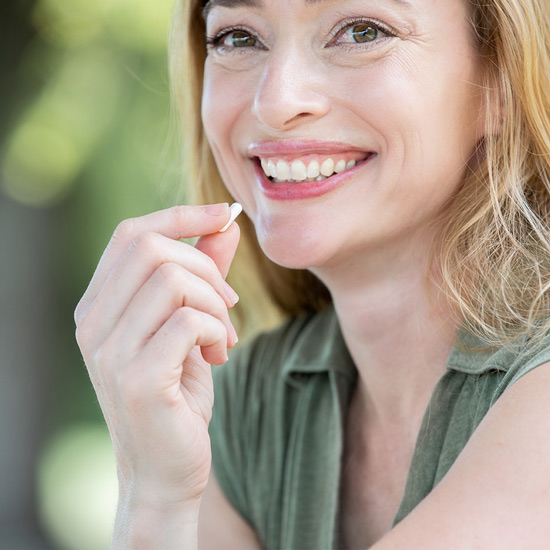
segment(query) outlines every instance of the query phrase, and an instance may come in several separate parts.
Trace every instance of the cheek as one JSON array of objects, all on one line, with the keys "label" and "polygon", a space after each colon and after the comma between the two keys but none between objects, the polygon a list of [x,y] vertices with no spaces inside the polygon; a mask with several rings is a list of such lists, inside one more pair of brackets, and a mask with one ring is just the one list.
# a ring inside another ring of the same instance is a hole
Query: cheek
[{"label": "cheek", "polygon": [[384,134],[388,150],[402,154],[404,163],[408,167],[416,167],[435,170],[434,175],[444,176],[447,169],[450,176],[466,164],[482,134],[479,123],[482,118],[482,103],[480,99],[480,88],[476,83],[475,74],[470,63],[464,63],[464,57],[455,55],[447,57],[442,55],[439,63],[424,66],[400,61],[401,66],[387,71],[386,79],[387,85],[384,90],[379,90],[372,98],[373,111],[378,129]]},{"label": "cheek", "polygon": [[252,89],[250,85],[246,83],[241,75],[221,70],[217,67],[211,68],[206,62],[201,110],[203,126],[219,172],[226,187],[235,200],[243,204],[248,214],[253,213],[255,202],[249,187],[242,184],[245,179],[242,172],[243,164],[243,156],[242,143],[238,142],[240,136],[246,135],[246,130],[250,128],[250,118],[247,114],[250,110],[250,104],[251,98],[246,95]]},{"label": "cheek", "polygon": [[230,131],[239,115],[242,111],[248,100],[246,96],[246,89],[238,75],[211,67],[207,61],[205,68],[202,102],[201,110],[203,125],[208,139],[212,146],[220,146],[228,140]]},{"label": "cheek", "polygon": [[202,121],[209,142],[213,145],[222,133],[225,123],[225,119],[228,113],[222,107],[220,99],[220,94],[216,91],[220,88],[217,80],[206,66],[205,71],[201,109]]}]

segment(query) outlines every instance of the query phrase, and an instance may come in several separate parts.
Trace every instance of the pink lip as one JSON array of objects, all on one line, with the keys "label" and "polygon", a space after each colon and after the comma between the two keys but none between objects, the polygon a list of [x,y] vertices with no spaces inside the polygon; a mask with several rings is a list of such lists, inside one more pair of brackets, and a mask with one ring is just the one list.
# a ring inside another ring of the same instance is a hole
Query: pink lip
[{"label": "pink lip", "polygon": [[[351,169],[332,176],[324,180],[317,182],[310,182],[274,183],[266,176],[262,168],[258,159],[255,160],[254,165],[256,177],[265,196],[270,199],[275,200],[298,200],[315,198],[328,193],[343,185],[345,181],[352,177],[375,157],[376,153],[371,153],[365,161]],[[268,151],[261,154],[283,154],[282,152],[276,151]],[[348,145],[346,151],[350,150]],[[285,154],[289,154],[287,149]]]},{"label": "pink lip", "polygon": [[293,140],[291,141],[267,141],[250,144],[247,151],[249,157],[275,156],[315,154],[320,154],[327,155],[355,151],[353,152],[361,151],[367,153],[367,150],[349,145],[345,143],[339,142],[308,140]]}]

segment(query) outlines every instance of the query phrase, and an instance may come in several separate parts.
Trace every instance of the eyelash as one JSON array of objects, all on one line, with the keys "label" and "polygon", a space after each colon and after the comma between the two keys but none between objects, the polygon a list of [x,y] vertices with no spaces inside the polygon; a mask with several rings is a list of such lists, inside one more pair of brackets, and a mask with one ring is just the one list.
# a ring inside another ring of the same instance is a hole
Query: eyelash
[{"label": "eyelash", "polygon": [[[256,42],[260,49],[264,49],[262,43],[255,33],[243,26],[235,26],[222,29],[218,32],[206,37],[206,43],[207,49],[216,49],[221,53],[225,54],[229,53],[233,54],[244,53],[251,48],[244,48],[229,47],[222,44],[223,39],[234,32],[241,32],[248,33]],[[341,22],[336,30],[332,32],[329,40],[327,46],[335,43],[339,36],[349,29],[361,24],[371,26],[377,30],[382,32],[390,37],[394,37],[398,34],[390,27],[377,20],[366,18],[350,18]],[[363,49],[371,47],[372,42],[350,44],[352,43],[343,43],[339,46],[348,49],[353,49],[358,47]]]},{"label": "eyelash", "polygon": [[223,39],[232,33],[237,32],[241,32],[246,33],[256,40],[257,44],[261,44],[261,42],[255,33],[243,26],[234,26],[232,27],[225,28],[218,32],[206,37],[206,45],[207,49],[216,49],[222,53],[244,53],[244,51],[251,48],[241,48],[229,47],[222,44]]},{"label": "eyelash", "polygon": [[[369,18],[350,18],[341,22],[337,28],[331,35],[328,45],[334,44],[337,39],[346,31],[358,25],[367,25],[377,30],[382,32],[390,37],[394,37],[398,35],[392,28],[377,20]],[[354,45],[350,43],[342,43],[341,46],[349,49],[358,47],[369,48],[374,41],[373,42],[357,43]]]}]

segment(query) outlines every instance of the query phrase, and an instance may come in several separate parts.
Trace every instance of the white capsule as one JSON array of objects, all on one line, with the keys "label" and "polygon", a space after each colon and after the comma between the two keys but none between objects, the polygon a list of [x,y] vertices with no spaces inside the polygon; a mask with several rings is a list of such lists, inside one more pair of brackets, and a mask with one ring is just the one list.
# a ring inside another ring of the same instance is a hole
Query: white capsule
[{"label": "white capsule", "polygon": [[221,229],[220,228],[219,232],[225,232],[230,226],[237,217],[242,211],[242,206],[240,203],[234,202],[230,207],[230,219],[226,225]]},{"label": "white capsule", "polygon": [[326,158],[321,165],[320,169],[320,173],[325,176],[327,177],[331,176],[334,172],[334,163],[333,159],[329,158]]}]

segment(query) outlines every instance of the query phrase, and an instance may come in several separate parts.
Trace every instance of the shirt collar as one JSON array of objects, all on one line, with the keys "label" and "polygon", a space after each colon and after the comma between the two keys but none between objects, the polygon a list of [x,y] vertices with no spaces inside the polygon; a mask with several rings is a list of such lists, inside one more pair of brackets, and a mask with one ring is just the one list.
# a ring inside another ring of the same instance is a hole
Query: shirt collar
[{"label": "shirt collar", "polygon": [[[357,372],[344,340],[335,311],[332,305],[319,313],[307,315],[301,319],[302,325],[293,344],[292,349],[286,359],[283,369],[284,377],[325,372],[335,372],[343,375],[351,381],[355,380]],[[492,347],[465,328],[460,328],[447,362],[447,370],[460,372],[473,375],[481,375],[496,370],[506,372],[517,357],[519,349],[517,341],[505,347],[499,348]]]},{"label": "shirt collar", "polygon": [[351,380],[355,379],[356,369],[343,338],[335,311],[332,305],[319,312],[303,318],[303,325],[285,362],[282,373],[286,376],[327,372],[335,372],[343,375]]},{"label": "shirt collar", "polygon": [[525,343],[524,339],[520,337],[511,341],[506,345],[499,347],[492,346],[464,328],[462,328],[459,332],[447,363],[448,370],[452,370],[468,374],[479,375],[485,374],[492,371],[500,371],[507,372],[514,363],[523,352],[525,347]]}]

